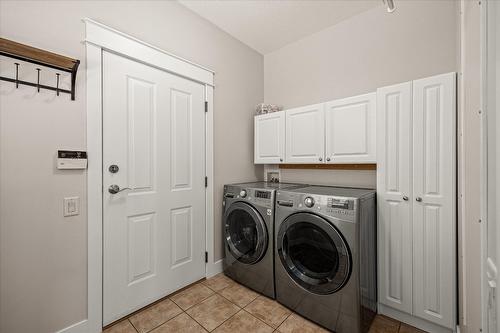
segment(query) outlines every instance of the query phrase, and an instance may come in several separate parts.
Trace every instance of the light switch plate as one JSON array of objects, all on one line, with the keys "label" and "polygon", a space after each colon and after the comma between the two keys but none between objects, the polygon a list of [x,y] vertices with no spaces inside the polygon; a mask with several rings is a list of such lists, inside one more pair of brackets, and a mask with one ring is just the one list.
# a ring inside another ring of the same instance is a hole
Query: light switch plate
[{"label": "light switch plate", "polygon": [[65,198],[64,199],[64,212],[63,214],[65,217],[79,215],[80,207],[80,198],[78,197],[67,197]]}]

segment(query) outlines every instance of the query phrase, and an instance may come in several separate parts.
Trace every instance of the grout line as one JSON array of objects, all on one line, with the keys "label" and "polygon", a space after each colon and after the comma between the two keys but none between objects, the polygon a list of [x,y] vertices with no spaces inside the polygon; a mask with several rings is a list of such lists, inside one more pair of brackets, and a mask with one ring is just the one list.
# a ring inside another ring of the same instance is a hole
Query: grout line
[{"label": "grout line", "polygon": [[139,333],[139,331],[135,326],[130,320],[129,318],[125,319],[128,321],[137,333]]},{"label": "grout line", "polygon": [[242,308],[242,312],[243,311],[247,313],[253,317],[254,318],[258,320],[263,323],[269,327],[274,330],[273,332],[277,331],[277,328],[275,328],[269,324],[257,317],[248,311],[244,308]]}]

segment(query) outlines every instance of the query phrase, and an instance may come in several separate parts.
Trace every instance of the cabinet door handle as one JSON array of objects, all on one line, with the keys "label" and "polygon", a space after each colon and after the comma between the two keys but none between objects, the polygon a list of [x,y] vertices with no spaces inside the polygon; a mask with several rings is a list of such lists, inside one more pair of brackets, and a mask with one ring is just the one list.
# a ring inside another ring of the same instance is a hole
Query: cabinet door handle
[{"label": "cabinet door handle", "polygon": [[327,161],[331,161],[331,158],[329,157],[326,158]]},{"label": "cabinet door handle", "polygon": [[279,162],[283,162],[283,158],[278,159],[281,161]]},{"label": "cabinet door handle", "polygon": [[403,196],[403,200],[406,201],[410,200],[409,199],[408,196]]},{"label": "cabinet door handle", "polygon": [[422,198],[420,197],[416,197],[416,201],[418,202],[422,202]]},{"label": "cabinet door handle", "polygon": [[321,157],[319,157],[319,161],[322,161],[324,159]]}]

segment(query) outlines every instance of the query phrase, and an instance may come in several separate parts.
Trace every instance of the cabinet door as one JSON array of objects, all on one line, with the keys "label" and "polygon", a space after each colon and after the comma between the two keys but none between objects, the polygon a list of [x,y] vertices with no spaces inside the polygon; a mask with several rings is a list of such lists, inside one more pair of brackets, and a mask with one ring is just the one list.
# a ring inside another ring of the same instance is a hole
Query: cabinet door
[{"label": "cabinet door", "polygon": [[324,104],[313,105],[292,109],[286,111],[286,163],[324,163]]},{"label": "cabinet door", "polygon": [[411,149],[412,111],[411,82],[377,89],[377,194],[378,214],[379,302],[383,304],[407,313],[412,314],[412,232],[411,209],[412,204],[411,191]]},{"label": "cabinet door", "polygon": [[275,112],[273,113],[256,116],[254,120],[254,163],[259,164],[271,164],[282,163],[283,161],[285,150],[285,112]]},{"label": "cabinet door", "polygon": [[376,93],[371,93],[363,95],[332,101],[325,104],[325,113],[326,125],[325,129],[326,141],[326,163],[376,163]]},{"label": "cabinet door", "polygon": [[414,277],[414,315],[443,326],[453,329],[455,314],[456,269],[455,246],[456,228],[456,165],[456,95],[455,72],[414,81],[413,86],[414,132],[413,157],[414,163],[413,191],[414,201],[413,211]]}]

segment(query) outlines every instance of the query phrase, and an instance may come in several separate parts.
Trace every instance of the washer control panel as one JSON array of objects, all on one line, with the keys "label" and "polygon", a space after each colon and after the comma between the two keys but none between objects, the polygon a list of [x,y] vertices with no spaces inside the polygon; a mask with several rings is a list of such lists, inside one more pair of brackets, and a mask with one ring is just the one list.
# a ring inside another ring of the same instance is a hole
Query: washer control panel
[{"label": "washer control panel", "polygon": [[340,219],[354,222],[356,217],[356,200],[352,198],[336,197],[332,197],[324,195],[320,195],[287,193],[287,195],[283,196],[278,191],[277,198],[277,206],[293,209],[306,210],[323,214]]},{"label": "washer control panel", "polygon": [[272,190],[264,190],[249,188],[234,187],[230,186],[225,186],[224,191],[224,198],[223,205],[225,205],[226,199],[238,199],[246,201],[262,206],[272,209],[273,207],[273,199]]}]

